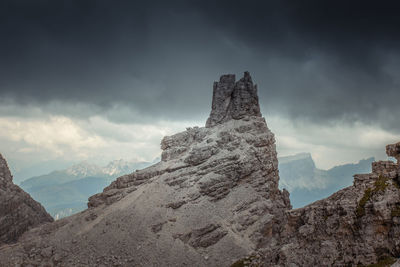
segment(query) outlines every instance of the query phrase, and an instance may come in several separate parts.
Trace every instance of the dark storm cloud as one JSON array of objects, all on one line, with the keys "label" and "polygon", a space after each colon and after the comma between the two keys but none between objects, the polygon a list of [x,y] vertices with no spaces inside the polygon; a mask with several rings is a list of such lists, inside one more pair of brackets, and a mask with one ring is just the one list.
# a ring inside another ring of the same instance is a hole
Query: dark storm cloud
[{"label": "dark storm cloud", "polygon": [[[397,118],[400,112],[397,102],[399,98],[400,38],[399,4],[393,1],[238,1],[146,1],[58,1],[3,1],[0,5],[0,58],[0,92],[3,97],[15,99],[19,102],[44,106],[54,100],[70,103],[82,102],[96,106],[93,112],[126,105],[139,114],[190,119],[196,116],[205,116],[209,111],[212,81],[220,74],[233,72],[238,74],[249,69],[259,85],[261,104],[268,112],[283,113],[294,118],[304,118],[319,122],[341,120],[379,123],[387,129],[399,129]],[[52,106],[52,112],[64,112],[56,107]],[[118,114],[112,112],[112,120],[118,120]]]}]

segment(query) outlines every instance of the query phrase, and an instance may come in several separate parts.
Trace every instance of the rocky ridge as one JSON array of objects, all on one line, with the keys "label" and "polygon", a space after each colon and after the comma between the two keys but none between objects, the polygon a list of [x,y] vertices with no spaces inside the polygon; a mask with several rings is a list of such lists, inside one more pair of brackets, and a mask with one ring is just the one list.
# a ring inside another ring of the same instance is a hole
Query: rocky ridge
[{"label": "rocky ridge", "polygon": [[[376,263],[382,264],[376,266],[388,266],[395,262],[400,255],[400,241],[398,237],[400,233],[400,198],[399,173],[400,165],[391,161],[372,162],[372,173],[354,175],[354,185],[337,192],[325,199],[313,203],[305,207],[287,211],[287,223],[280,235],[280,243],[275,247],[266,247],[260,250],[267,260],[263,263],[267,266],[365,266]],[[400,143],[387,146],[387,155],[400,158]]]},{"label": "rocky ridge", "polygon": [[[90,197],[87,210],[52,223],[42,225],[25,233],[14,246],[4,245],[0,247],[0,262],[5,266],[15,265],[52,266],[231,266],[340,266],[362,266],[378,262],[393,263],[400,254],[399,240],[400,208],[399,165],[390,161],[373,162],[371,174],[354,175],[354,184],[326,198],[299,209],[291,210],[288,191],[278,189],[279,177],[274,137],[260,113],[256,88],[248,72],[236,83],[234,75],[224,75],[214,86],[212,110],[205,127],[195,127],[174,135],[165,137],[161,143],[162,157],[160,162],[147,168],[119,177],[100,193]],[[387,147],[388,155],[399,158],[400,143]]]},{"label": "rocky ridge", "polygon": [[6,161],[0,153],[0,245],[11,243],[15,242],[23,233],[32,228],[46,222],[53,222],[52,218],[39,203],[35,201],[25,192],[19,187],[13,183],[11,174]]},{"label": "rocky ridge", "polygon": [[[249,254],[259,247],[277,243],[276,234],[282,231],[280,221],[284,221],[285,210],[290,209],[289,193],[278,189],[278,164],[274,138],[259,110],[256,88],[253,84],[250,76],[247,72],[237,83],[231,74],[227,82],[223,76],[214,89],[213,109],[206,127],[195,127],[174,135],[165,137],[161,142],[162,156],[160,163],[118,178],[100,193],[90,197],[87,210],[33,230],[24,235],[16,246],[10,247],[5,246],[0,249],[0,262],[38,265],[43,264],[63,266],[150,266],[228,266],[236,260]],[[217,111],[217,101],[227,102],[227,108]],[[220,96],[220,88],[226,88],[231,93]]]}]

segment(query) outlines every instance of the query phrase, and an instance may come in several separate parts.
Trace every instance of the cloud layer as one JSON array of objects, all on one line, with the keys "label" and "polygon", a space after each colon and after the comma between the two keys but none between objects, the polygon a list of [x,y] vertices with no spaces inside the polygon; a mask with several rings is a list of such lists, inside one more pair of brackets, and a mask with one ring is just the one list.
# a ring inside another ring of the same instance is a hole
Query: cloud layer
[{"label": "cloud layer", "polygon": [[357,161],[363,157],[375,156],[383,158],[383,145],[399,140],[400,90],[400,20],[398,15],[399,5],[397,1],[288,1],[284,0],[258,1],[196,1],[120,1],[90,0],[52,1],[5,0],[0,3],[0,90],[0,143],[2,151],[12,157],[27,161],[58,156],[84,158],[101,155],[118,158],[131,156],[149,159],[159,152],[159,142],[162,136],[196,124],[202,126],[210,112],[212,84],[223,73],[234,73],[241,77],[244,70],[249,70],[258,84],[261,108],[276,135],[280,154],[292,154],[298,152],[312,152],[319,167],[328,167],[343,161]]},{"label": "cloud layer", "polygon": [[6,117],[0,117],[0,143],[1,151],[9,161],[14,163],[13,169],[22,169],[42,162],[56,159],[66,162],[79,162],[85,160],[97,163],[105,164],[113,160],[122,158],[127,160],[142,161],[151,161],[160,156],[160,142],[163,137],[185,129],[183,125],[192,124],[187,122],[160,121],[156,123],[132,123],[128,124],[114,123],[98,116],[92,117],[86,120],[73,119],[68,117],[51,115],[47,117],[38,118]]},{"label": "cloud layer", "polygon": [[149,119],[163,117],[189,120],[196,116],[201,119],[208,113],[212,83],[222,73],[240,73],[249,69],[260,86],[260,98],[266,110],[272,113],[284,113],[294,119],[306,118],[323,124],[333,120],[361,121],[368,124],[378,124],[387,129],[400,130],[395,116],[400,113],[400,108],[396,102],[400,95],[398,72],[400,66],[398,5],[396,1],[327,1],[245,1],[174,1],[166,3],[159,1],[140,2],[128,1],[21,1],[2,1],[0,34],[5,37],[0,45],[0,96],[24,104],[44,105],[56,101],[91,105],[93,112],[112,109],[116,106],[124,106]]}]

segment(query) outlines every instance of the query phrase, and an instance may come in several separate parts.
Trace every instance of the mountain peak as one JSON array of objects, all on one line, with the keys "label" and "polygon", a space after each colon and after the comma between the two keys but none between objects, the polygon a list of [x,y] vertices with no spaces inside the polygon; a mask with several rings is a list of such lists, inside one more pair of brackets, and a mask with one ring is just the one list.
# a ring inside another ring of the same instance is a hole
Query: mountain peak
[{"label": "mountain peak", "polygon": [[222,75],[219,82],[214,82],[213,89],[212,110],[206,124],[207,128],[223,123],[232,119],[236,120],[251,116],[262,117],[260,110],[257,92],[257,85],[254,86],[250,73],[246,71],[241,79],[236,82],[234,74],[230,74]]},{"label": "mountain peak", "polygon": [[[225,266],[235,265],[268,266],[318,266],[322,263],[327,266],[368,265],[378,262],[381,258],[393,260],[400,255],[396,234],[400,232],[400,205],[399,170],[397,165],[391,161],[380,161],[372,163],[372,173],[355,175],[353,184],[330,196],[299,209],[292,210],[288,191],[279,189],[278,162],[274,134],[269,130],[258,105],[257,89],[248,72],[237,82],[234,75],[224,75],[214,85],[212,111],[205,127],[194,127],[173,135],[164,137],[161,143],[162,153],[160,162],[141,170],[119,177],[99,193],[90,197],[87,210],[53,224],[43,225],[25,235],[18,244],[0,249],[0,262],[5,266],[21,265],[97,266],[101,263],[108,266]],[[388,154],[397,157],[400,153],[400,145],[388,146]],[[296,169],[297,173],[307,164],[312,162],[312,158],[305,157]]]},{"label": "mountain peak", "polygon": [[0,185],[2,185],[4,183],[11,183],[12,181],[12,176],[7,164],[7,163],[3,156],[0,153]]},{"label": "mountain peak", "polygon": [[70,175],[83,177],[88,176],[90,176],[102,174],[101,166],[100,168],[98,165],[90,163],[87,161],[83,161],[81,162],[76,164],[66,169],[66,173]]}]

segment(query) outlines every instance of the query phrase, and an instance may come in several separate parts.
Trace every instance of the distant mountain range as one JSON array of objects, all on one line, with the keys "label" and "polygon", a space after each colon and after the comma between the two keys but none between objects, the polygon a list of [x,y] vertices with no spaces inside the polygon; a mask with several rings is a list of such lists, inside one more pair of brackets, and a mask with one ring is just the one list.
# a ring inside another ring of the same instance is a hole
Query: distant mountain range
[{"label": "distant mountain range", "polygon": [[[30,178],[22,182],[20,186],[36,200],[41,203],[52,216],[57,219],[71,215],[87,208],[87,202],[89,197],[102,191],[104,187],[108,186],[116,177],[133,172],[134,170],[144,168],[159,160],[157,159],[152,162],[131,162],[122,160],[115,160],[103,167],[87,162],[83,162],[74,165],[66,169],[54,171],[47,174]],[[361,173],[367,173],[371,171],[371,163],[374,158],[359,161],[357,164],[349,164],[338,166],[328,170],[321,170],[316,167],[310,153],[303,153],[292,156],[279,157],[280,188],[286,188],[290,193],[291,202],[294,208],[301,207],[315,201],[326,197],[339,190],[352,184],[354,174]]]},{"label": "distant mountain range", "polygon": [[341,189],[353,184],[353,174],[366,173],[371,172],[371,164],[374,160],[373,157],[361,160],[355,164],[347,164],[334,167],[328,170],[317,169],[310,153],[303,153],[292,156],[279,157],[280,188],[286,188],[290,193],[290,197],[293,208],[297,208],[302,207],[313,202],[327,197]]},{"label": "distant mountain range", "polygon": [[77,163],[77,162],[60,159],[49,160],[31,164],[27,166],[20,167],[18,161],[13,161],[11,158],[9,161],[10,168],[13,175],[13,180],[15,184],[20,185],[24,181],[30,178],[43,175],[51,172],[55,170],[62,170],[67,168]]},{"label": "distant mountain range", "polygon": [[130,162],[122,160],[115,160],[103,167],[87,162],[82,162],[63,170],[54,171],[48,174],[38,176],[30,178],[22,182],[20,186],[36,200],[41,203],[52,216],[57,219],[76,213],[87,208],[87,201],[89,196],[100,192],[117,177],[132,172],[137,169],[142,169],[154,163],[155,162]]}]

